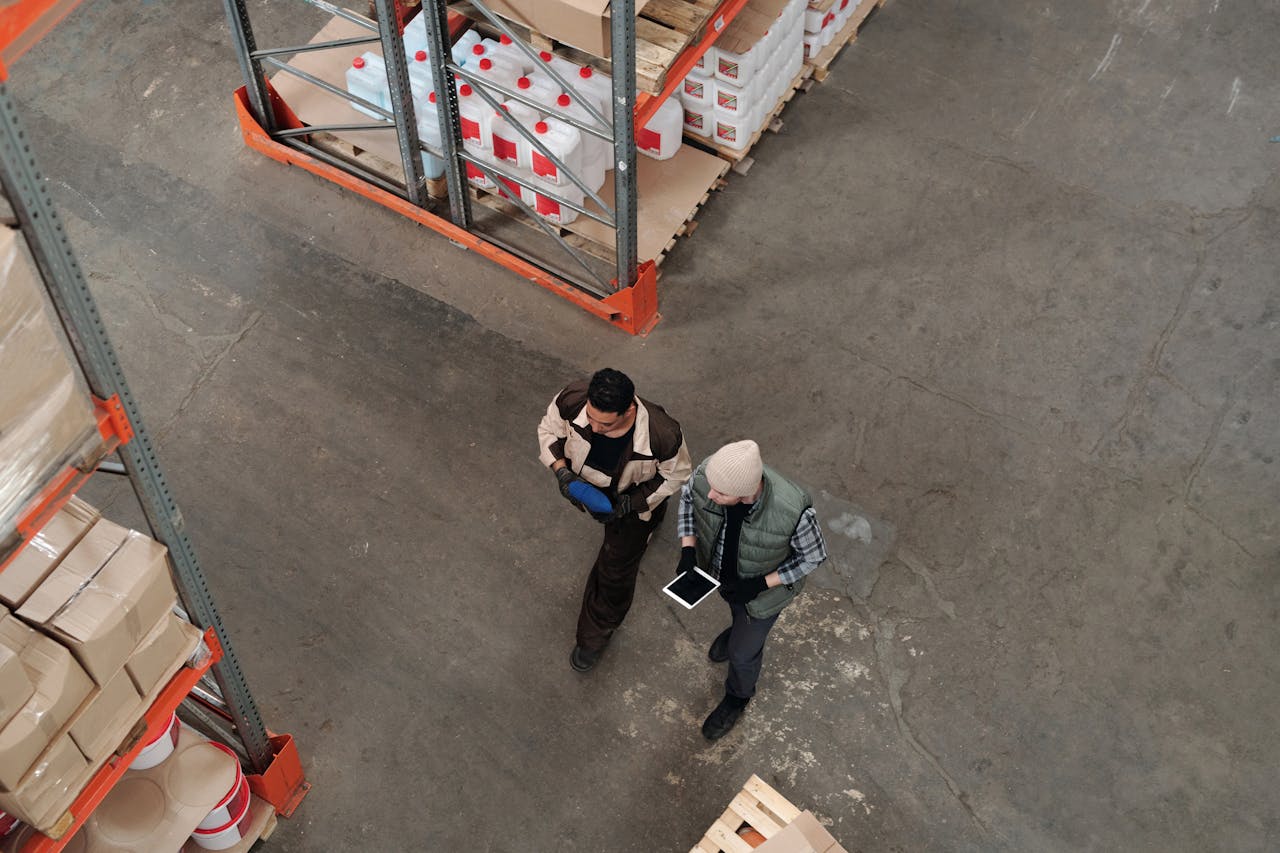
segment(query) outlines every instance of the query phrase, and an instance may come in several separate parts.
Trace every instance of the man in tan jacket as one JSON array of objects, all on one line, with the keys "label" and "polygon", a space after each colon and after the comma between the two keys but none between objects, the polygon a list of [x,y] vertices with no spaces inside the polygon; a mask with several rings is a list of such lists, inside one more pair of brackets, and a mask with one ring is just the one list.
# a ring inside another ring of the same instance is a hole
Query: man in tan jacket
[{"label": "man in tan jacket", "polygon": [[541,461],[555,473],[561,494],[581,511],[586,509],[570,495],[570,484],[580,479],[602,490],[614,506],[610,513],[591,513],[604,527],[603,542],[587,580],[570,665],[581,673],[593,668],[631,606],[639,565],[652,534],[664,517],[667,499],[679,491],[692,472],[691,460],[679,424],[659,406],[636,396],[633,382],[622,372],[606,368],[595,373],[589,381],[576,381],[556,394],[538,428]]}]

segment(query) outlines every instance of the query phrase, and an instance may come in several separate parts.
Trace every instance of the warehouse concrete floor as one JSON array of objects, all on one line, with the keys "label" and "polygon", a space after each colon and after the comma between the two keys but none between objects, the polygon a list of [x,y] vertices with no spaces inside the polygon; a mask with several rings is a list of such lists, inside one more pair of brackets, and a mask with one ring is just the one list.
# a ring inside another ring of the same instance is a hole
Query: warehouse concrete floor
[{"label": "warehouse concrete floor", "polygon": [[[820,816],[849,850],[1275,850],[1280,843],[1275,794],[1280,753],[1278,546],[1280,181],[1280,23],[1272,3],[1169,0],[1035,4],[888,0],[823,83],[788,106],[783,132],[760,143],[750,175],[732,177],[668,260],[659,292],[664,320],[648,338],[629,338],[536,287],[357,197],[244,149],[230,107],[239,74],[219,4],[141,4],[88,2],[12,70],[31,136],[159,447],[265,719],[298,738],[314,790],[265,850],[680,851],[691,846],[753,772]],[[722,679],[703,652],[726,618],[718,602],[678,613],[658,594],[677,558],[670,523],[644,562],[634,611],[598,669],[585,677],[567,667],[578,598],[599,530],[564,504],[535,458],[535,422],[562,383],[609,364],[682,421],[696,457],[740,436],[757,438],[768,460],[823,495],[836,559],[776,628],[759,697],[731,737],[710,746],[697,733]],[[306,7],[252,0],[262,45],[307,39],[324,20]],[[102,497],[124,516],[131,499],[118,487]]]}]

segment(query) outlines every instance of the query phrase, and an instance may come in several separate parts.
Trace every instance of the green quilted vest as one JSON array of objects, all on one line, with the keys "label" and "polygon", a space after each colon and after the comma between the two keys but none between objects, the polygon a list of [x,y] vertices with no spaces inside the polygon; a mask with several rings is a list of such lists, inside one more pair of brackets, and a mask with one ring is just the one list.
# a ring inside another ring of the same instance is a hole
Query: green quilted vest
[{"label": "green quilted vest", "polygon": [[[745,578],[765,575],[775,570],[791,553],[790,542],[801,516],[812,504],[808,495],[799,487],[765,465],[763,471],[764,489],[753,511],[743,524],[739,541],[738,574]],[[725,522],[725,509],[714,503],[709,496],[710,487],[705,475],[705,461],[693,474],[693,513],[696,527],[698,565],[710,570],[712,554]],[[752,618],[766,618],[780,612],[799,592],[805,583],[803,578],[788,589],[786,584],[767,589],[745,606]]]}]

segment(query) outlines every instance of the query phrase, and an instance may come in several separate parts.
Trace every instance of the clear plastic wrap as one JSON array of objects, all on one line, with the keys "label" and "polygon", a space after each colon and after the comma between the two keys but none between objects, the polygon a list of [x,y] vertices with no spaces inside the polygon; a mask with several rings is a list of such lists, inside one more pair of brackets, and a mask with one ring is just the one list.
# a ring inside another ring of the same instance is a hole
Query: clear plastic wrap
[{"label": "clear plastic wrap", "polygon": [[56,471],[79,457],[98,442],[92,399],[59,333],[58,327],[32,264],[25,255],[21,237],[14,230],[0,226],[0,541],[11,531],[20,512]]}]

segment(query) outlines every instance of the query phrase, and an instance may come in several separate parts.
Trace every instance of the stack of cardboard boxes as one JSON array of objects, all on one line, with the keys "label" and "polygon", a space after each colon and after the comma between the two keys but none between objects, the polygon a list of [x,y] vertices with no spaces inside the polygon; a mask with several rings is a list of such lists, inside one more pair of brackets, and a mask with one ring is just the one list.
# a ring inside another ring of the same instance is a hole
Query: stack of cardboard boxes
[{"label": "stack of cardboard boxes", "polygon": [[91,777],[123,743],[164,686],[201,644],[201,632],[173,613],[176,596],[163,544],[104,519],[88,504],[73,498],[0,575],[0,743],[0,809],[43,831],[53,828]]}]

